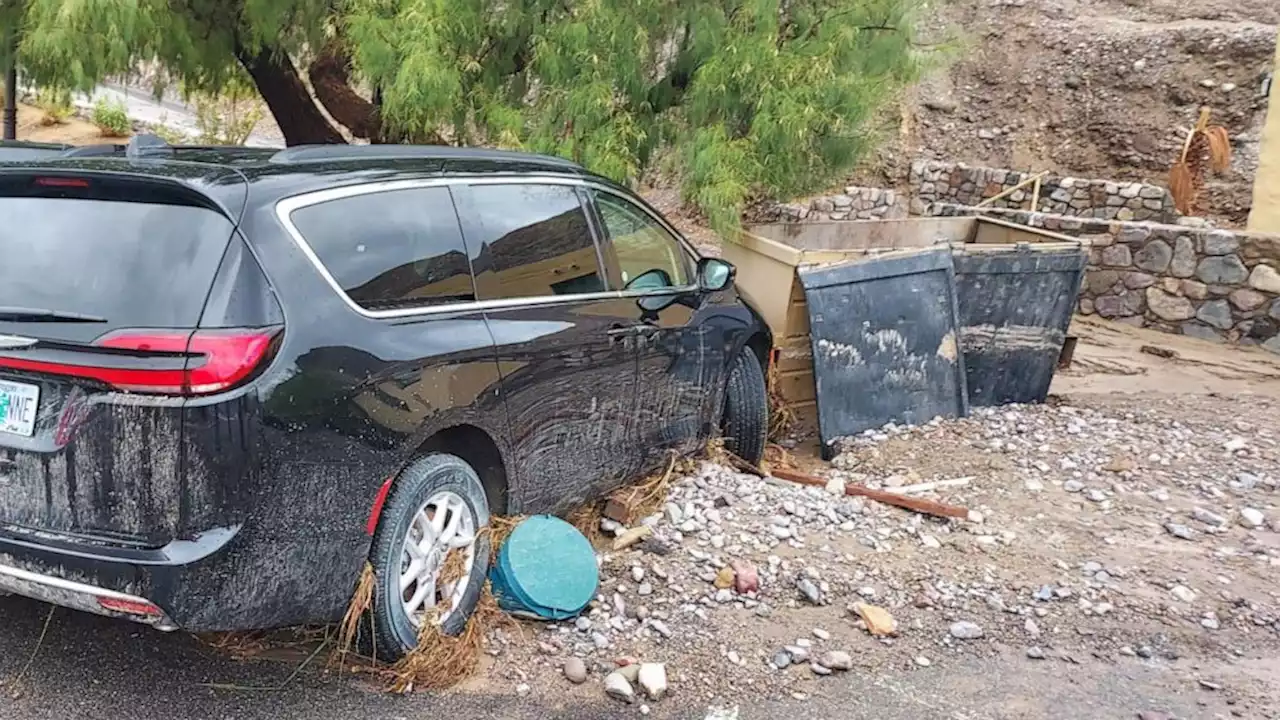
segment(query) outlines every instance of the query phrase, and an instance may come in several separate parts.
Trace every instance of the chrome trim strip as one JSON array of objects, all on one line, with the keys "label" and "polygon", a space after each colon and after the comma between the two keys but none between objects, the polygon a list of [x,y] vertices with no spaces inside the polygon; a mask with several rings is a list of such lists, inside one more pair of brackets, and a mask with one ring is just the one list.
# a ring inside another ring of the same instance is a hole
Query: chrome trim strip
[{"label": "chrome trim strip", "polygon": [[[102,598],[149,605],[159,608],[154,603],[144,598],[57,577],[0,564],[0,588],[23,595],[31,594],[35,599],[91,613],[123,618],[151,626],[162,631],[176,630],[177,626],[166,614],[156,615],[138,615],[110,610],[97,604],[95,599]],[[6,577],[16,581],[17,587],[4,583]],[[32,587],[24,591],[22,587],[24,583]],[[37,589],[44,588],[49,592],[43,592]],[[59,596],[58,592],[69,594]],[[83,602],[77,600],[84,597]]]},{"label": "chrome trim strip", "polygon": [[93,586],[0,564],[0,575],[7,575],[18,580],[54,588],[59,590],[98,597],[138,603],[155,604],[143,598]]},{"label": "chrome trim strip", "polygon": [[34,338],[12,335],[0,335],[0,349],[13,349],[29,347],[36,344],[38,340]]},{"label": "chrome trim strip", "polygon": [[518,184],[561,185],[596,189],[623,199],[639,208],[670,233],[695,258],[700,256],[682,235],[661,216],[614,189],[600,183],[574,176],[548,175],[523,175],[518,177],[489,177],[453,176],[442,178],[416,179],[374,182],[324,189],[282,199],[276,203],[275,215],[295,244],[330,287],[356,313],[371,319],[390,319],[452,314],[521,307],[536,307],[586,301],[673,295],[697,291],[698,284],[652,290],[623,290],[576,294],[487,300],[412,308],[401,308],[385,310],[368,310],[352,300],[328,270],[291,220],[292,213],[299,209],[320,203],[373,193],[456,185],[495,185]]}]

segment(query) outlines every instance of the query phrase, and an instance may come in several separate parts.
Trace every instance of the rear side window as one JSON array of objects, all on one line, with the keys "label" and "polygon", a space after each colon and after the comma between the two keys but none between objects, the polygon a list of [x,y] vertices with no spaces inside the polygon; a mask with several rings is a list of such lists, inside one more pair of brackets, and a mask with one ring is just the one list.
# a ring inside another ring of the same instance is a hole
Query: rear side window
[{"label": "rear side window", "polygon": [[448,187],[428,187],[357,195],[299,208],[291,214],[292,222],[340,288],[356,303],[369,310],[472,301],[475,297],[469,261]]},{"label": "rear side window", "polygon": [[604,291],[604,287],[591,229],[582,205],[573,188],[565,186],[515,184],[511,185],[478,185],[469,188],[474,216],[472,246],[478,248],[475,269],[477,287],[481,300],[578,294]]},{"label": "rear side window", "polygon": [[[113,328],[194,328],[233,231],[232,223],[216,211],[194,206],[51,197],[0,197],[0,302],[6,326],[17,321],[41,329],[38,335],[86,342]],[[95,319],[89,322],[70,322],[67,315],[84,315]]]}]

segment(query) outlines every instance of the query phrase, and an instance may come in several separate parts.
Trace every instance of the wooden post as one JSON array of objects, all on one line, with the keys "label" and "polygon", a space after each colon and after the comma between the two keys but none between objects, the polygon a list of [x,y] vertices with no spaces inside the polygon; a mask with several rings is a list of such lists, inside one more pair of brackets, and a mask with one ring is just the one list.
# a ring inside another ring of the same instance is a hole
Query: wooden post
[{"label": "wooden post", "polygon": [[1033,212],[1038,212],[1038,203],[1041,187],[1041,176],[1037,174],[1033,187],[1030,211]]}]

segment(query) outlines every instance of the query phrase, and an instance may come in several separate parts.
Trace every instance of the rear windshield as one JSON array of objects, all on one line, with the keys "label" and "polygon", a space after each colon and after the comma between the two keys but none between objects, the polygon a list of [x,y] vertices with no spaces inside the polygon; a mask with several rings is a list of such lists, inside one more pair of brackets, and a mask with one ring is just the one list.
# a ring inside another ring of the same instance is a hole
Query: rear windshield
[{"label": "rear windshield", "polygon": [[[212,281],[233,230],[232,222],[212,210],[184,205],[41,197],[0,197],[0,312],[10,313],[0,319],[0,326],[14,325],[13,308],[86,315],[106,320],[82,327],[83,332],[71,332],[78,323],[40,322],[38,327],[56,332],[28,332],[38,336],[96,336],[111,328],[172,328],[195,327]],[[20,322],[32,329],[36,323]]]}]

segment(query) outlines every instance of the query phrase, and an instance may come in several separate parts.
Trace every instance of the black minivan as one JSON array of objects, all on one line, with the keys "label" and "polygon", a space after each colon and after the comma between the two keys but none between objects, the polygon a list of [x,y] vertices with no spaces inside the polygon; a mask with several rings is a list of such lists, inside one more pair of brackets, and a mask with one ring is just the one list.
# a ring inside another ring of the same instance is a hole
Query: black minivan
[{"label": "black minivan", "polygon": [[[559,513],[658,466],[670,452],[690,452],[718,432],[748,461],[762,457],[767,426],[765,373],[772,341],[762,319],[734,290],[732,265],[699,254],[661,215],[630,191],[562,159],[520,153],[416,146],[306,146],[281,150],[174,147],[148,137],[125,146],[87,146],[0,164],[0,586],[5,591],[170,629],[225,631],[333,621],[341,617],[367,560],[377,575],[371,639],[383,656],[394,657],[413,647],[424,621],[456,633],[477,601],[489,561],[489,513]],[[447,560],[466,571],[442,577]]]}]

